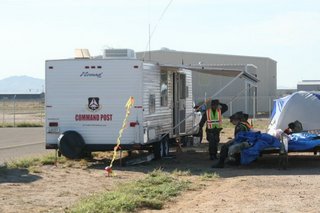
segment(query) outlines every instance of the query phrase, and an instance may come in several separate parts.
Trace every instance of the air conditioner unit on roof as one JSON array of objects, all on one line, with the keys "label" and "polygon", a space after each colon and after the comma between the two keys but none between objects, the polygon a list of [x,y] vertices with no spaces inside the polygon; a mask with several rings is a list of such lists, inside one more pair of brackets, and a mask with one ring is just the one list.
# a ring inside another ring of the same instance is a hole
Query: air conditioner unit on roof
[{"label": "air conditioner unit on roof", "polygon": [[103,52],[103,58],[115,58],[134,59],[136,58],[136,54],[135,54],[134,50],[130,49],[105,49]]}]

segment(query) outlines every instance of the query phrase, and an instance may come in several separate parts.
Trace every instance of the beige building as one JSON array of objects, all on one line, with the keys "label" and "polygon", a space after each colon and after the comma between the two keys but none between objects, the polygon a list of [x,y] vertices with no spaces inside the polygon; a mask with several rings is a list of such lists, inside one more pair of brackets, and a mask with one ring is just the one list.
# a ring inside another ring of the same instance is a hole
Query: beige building
[{"label": "beige building", "polygon": [[320,80],[303,80],[300,82],[298,82],[297,87],[297,91],[320,91]]},{"label": "beige building", "polygon": [[[277,63],[275,60],[265,57],[264,57],[229,55],[191,52],[173,51],[173,50],[164,49],[147,52],[137,52],[137,58],[147,61],[156,61],[160,63],[167,64],[178,65],[207,64],[229,68],[244,68],[250,73],[255,74],[260,81],[257,85],[257,88],[253,87],[248,83],[243,83],[243,80],[239,79],[232,84],[215,97],[229,105],[229,114],[238,111],[244,111],[252,115],[254,110],[259,113],[267,113],[271,110],[272,100],[276,97],[277,85]],[[212,77],[207,74],[197,73],[193,72],[193,97],[195,102],[200,102],[216,93],[221,88],[233,79],[226,77]],[[248,103],[248,96],[250,101]],[[254,96],[256,97],[254,101]]]}]

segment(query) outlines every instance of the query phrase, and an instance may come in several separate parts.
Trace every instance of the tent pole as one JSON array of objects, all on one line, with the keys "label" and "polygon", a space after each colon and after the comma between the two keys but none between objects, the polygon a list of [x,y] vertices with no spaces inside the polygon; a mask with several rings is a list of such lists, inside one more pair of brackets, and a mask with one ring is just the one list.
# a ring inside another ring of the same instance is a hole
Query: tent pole
[{"label": "tent pole", "polygon": [[253,87],[253,120],[255,123],[256,111],[256,107],[255,109],[256,105],[255,107],[256,99],[255,101],[256,97],[256,92],[255,94],[256,87]]}]

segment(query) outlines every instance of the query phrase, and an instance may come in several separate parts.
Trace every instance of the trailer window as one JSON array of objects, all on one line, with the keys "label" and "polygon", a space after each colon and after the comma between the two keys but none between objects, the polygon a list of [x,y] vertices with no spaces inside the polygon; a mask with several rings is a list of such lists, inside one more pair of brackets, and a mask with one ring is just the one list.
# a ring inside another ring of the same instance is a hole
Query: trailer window
[{"label": "trailer window", "polygon": [[149,97],[149,114],[151,114],[155,113],[155,95],[154,94],[150,94]]},{"label": "trailer window", "polygon": [[180,74],[180,98],[182,99],[186,99],[187,95],[186,79],[186,76],[182,74],[181,76]]},{"label": "trailer window", "polygon": [[160,76],[160,106],[168,106],[168,77],[167,72],[163,71],[161,71]]}]

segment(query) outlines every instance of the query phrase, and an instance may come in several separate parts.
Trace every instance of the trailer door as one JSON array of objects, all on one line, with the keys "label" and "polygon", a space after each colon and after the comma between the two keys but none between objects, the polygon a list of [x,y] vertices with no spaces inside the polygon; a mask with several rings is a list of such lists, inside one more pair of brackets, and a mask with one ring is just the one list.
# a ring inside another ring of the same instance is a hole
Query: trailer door
[{"label": "trailer door", "polygon": [[182,73],[173,73],[173,100],[174,104],[173,115],[173,124],[174,126],[173,135],[178,135],[182,133],[185,133],[186,129],[186,121],[185,123],[186,113],[186,75]]}]

